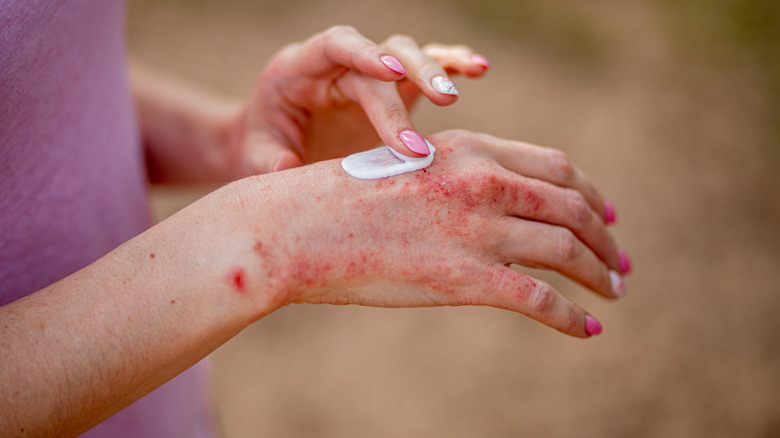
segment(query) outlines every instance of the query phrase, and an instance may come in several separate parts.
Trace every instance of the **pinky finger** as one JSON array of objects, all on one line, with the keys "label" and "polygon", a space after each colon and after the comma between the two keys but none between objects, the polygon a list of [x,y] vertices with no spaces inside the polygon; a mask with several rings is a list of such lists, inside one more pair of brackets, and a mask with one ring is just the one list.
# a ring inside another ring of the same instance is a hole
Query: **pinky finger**
[{"label": "pinky finger", "polygon": [[564,297],[547,283],[511,269],[502,265],[497,265],[486,285],[493,290],[487,292],[479,300],[481,304],[518,312],[523,314],[563,333],[580,338],[587,338],[602,333],[601,324],[581,307]]}]

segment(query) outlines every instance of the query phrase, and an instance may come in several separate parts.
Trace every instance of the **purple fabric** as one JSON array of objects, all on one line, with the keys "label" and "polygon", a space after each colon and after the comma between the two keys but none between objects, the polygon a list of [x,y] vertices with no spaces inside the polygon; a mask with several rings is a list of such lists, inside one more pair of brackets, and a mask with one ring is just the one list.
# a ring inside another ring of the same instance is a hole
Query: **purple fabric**
[{"label": "purple fabric", "polygon": [[[150,226],[147,202],[145,170],[136,121],[127,79],[124,50],[124,2],[116,0],[55,1],[51,0],[0,0],[0,227],[0,305],[4,305],[46,286],[84,267]],[[84,435],[91,437],[143,436],[147,437],[210,436],[204,401],[204,371],[201,364],[193,368]]]}]

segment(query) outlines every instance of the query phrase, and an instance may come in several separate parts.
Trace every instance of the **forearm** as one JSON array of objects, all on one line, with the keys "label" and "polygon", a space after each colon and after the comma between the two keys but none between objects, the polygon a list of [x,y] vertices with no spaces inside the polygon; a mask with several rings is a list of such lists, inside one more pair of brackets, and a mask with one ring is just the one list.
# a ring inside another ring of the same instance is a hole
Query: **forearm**
[{"label": "forearm", "polygon": [[239,153],[230,149],[239,142],[235,137],[240,135],[233,127],[241,109],[240,101],[214,94],[175,78],[160,74],[136,62],[131,62],[130,70],[132,86],[147,155],[150,177],[155,182],[191,183],[196,182],[225,182],[239,177],[236,171]]},{"label": "forearm", "polygon": [[247,266],[247,277],[257,270],[243,261],[251,249],[251,238],[245,235],[246,225],[237,216],[229,187],[209,196],[125,244],[90,266],[43,290],[0,308],[0,435],[14,434],[23,429],[31,436],[70,436],[83,431],[123,408],[194,364],[251,322],[270,311],[264,299],[262,281],[255,281],[253,293],[237,293],[234,280],[228,276],[234,265]]}]

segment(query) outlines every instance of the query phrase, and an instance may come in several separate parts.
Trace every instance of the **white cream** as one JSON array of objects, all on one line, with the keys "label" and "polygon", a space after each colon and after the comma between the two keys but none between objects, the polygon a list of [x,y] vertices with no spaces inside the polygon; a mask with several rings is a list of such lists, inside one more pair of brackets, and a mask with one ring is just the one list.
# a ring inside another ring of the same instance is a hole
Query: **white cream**
[{"label": "white cream", "polygon": [[359,179],[370,180],[384,178],[418,170],[428,167],[433,161],[435,153],[435,149],[433,145],[426,140],[427,145],[430,151],[430,155],[419,158],[408,157],[397,152],[388,146],[384,146],[374,149],[350,155],[344,158],[341,162],[341,166],[349,175]]}]

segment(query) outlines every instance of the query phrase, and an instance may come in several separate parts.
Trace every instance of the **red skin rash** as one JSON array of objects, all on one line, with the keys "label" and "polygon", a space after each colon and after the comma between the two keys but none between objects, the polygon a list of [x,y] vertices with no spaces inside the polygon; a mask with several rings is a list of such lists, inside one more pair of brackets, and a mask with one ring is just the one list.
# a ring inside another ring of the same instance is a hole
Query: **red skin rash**
[{"label": "red skin rash", "polygon": [[539,210],[544,204],[544,199],[532,190],[526,190],[524,194],[524,200],[529,207],[535,212]]},{"label": "red skin rash", "polygon": [[229,281],[236,291],[242,294],[246,293],[246,271],[243,267],[239,267],[230,271],[229,276]]},{"label": "red skin rash", "polygon": [[[258,235],[252,249],[266,272],[269,287],[278,290],[281,295],[295,299],[296,293],[321,286],[338,289],[349,286],[355,279],[378,278],[392,278],[449,295],[455,294],[459,284],[472,284],[474,276],[480,277],[484,284],[496,281],[483,265],[464,259],[451,258],[459,251],[449,251],[466,244],[483,233],[480,229],[490,225],[488,218],[511,203],[522,205],[526,211],[537,211],[546,201],[531,188],[521,184],[507,184],[506,180],[478,169],[471,173],[450,174],[423,170],[404,180],[391,178],[377,182],[375,197],[379,193],[386,195],[385,203],[378,203],[373,199],[354,197],[346,210],[353,219],[334,217],[328,219],[338,226],[343,222],[350,227],[333,226],[334,234],[309,235],[292,232],[283,238],[298,243],[312,241],[327,241],[328,245],[314,252],[315,244],[308,251],[274,254],[275,238],[261,242]],[[432,260],[417,260],[414,253],[408,254],[409,242],[418,238],[417,234],[405,234],[404,230],[418,229],[422,217],[426,227],[436,227],[436,232],[429,243],[442,249]],[[393,215],[398,209],[385,207],[404,202],[423,202],[427,204],[421,216]],[[371,229],[370,225],[378,215],[391,216],[394,227],[390,229]],[[244,270],[235,270],[230,274],[233,285],[240,291],[245,290]],[[517,284],[517,295],[522,296],[533,290],[535,282],[527,278]],[[387,258],[386,251],[394,251],[395,257]],[[423,265],[434,266],[433,270],[418,268]]]}]

